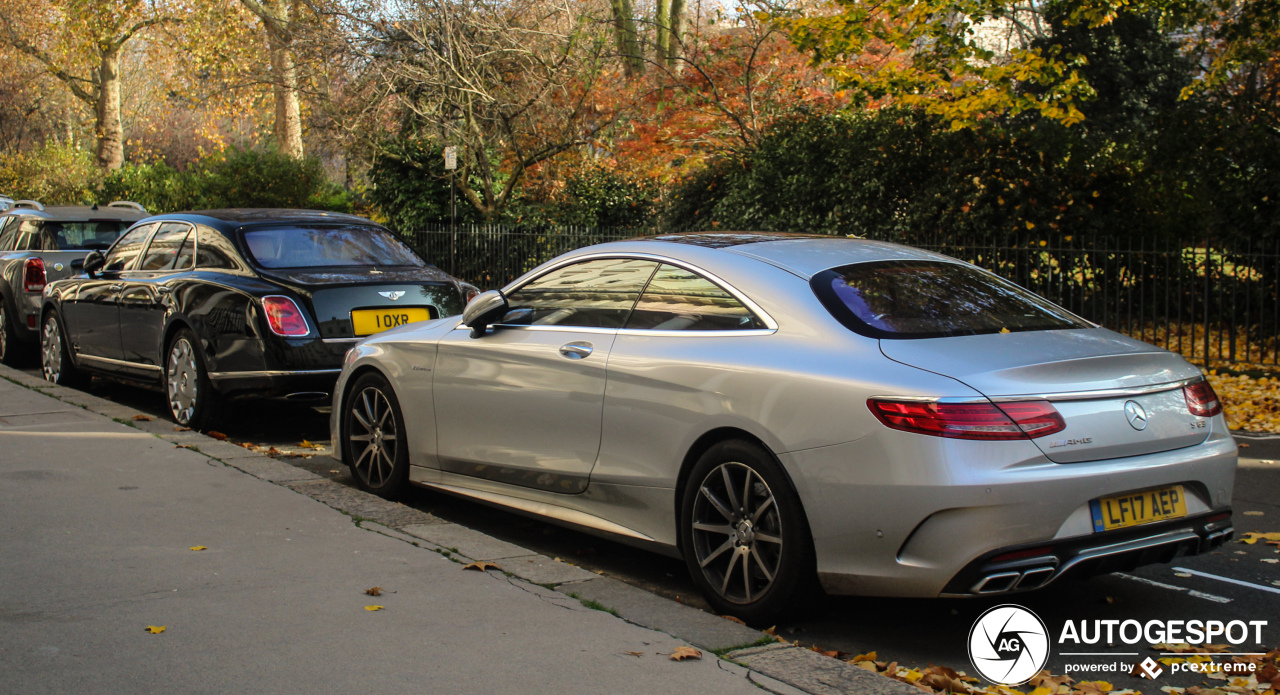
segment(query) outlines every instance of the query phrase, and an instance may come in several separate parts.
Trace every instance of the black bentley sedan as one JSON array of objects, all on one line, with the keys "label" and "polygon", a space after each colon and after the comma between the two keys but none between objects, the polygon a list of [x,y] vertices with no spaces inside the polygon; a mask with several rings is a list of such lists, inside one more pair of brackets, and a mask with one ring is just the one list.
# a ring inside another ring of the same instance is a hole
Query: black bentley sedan
[{"label": "black bentley sedan", "polygon": [[220,400],[267,397],[324,404],[336,380],[346,351],[363,337],[403,324],[458,314],[478,290],[430,265],[385,228],[358,216],[308,210],[234,209],[176,213],[145,218],[128,230],[104,253],[94,252],[84,259],[81,275],[47,285],[41,313],[41,349],[44,377],[55,384],[71,385],[97,374],[162,385],[175,420],[182,425],[202,429],[216,416]]}]

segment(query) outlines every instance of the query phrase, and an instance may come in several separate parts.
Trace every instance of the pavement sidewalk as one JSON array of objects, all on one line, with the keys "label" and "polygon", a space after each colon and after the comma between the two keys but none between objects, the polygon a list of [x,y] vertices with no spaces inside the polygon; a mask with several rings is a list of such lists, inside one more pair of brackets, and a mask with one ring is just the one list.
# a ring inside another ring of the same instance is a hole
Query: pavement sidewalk
[{"label": "pavement sidewalk", "polygon": [[[413,545],[401,534],[347,515],[298,492],[251,475],[172,441],[0,378],[0,690],[11,693],[275,692],[582,693],[731,693],[798,692],[786,685],[705,651],[702,660],[673,661],[668,656],[686,642],[587,607],[574,598],[497,571],[469,571],[445,553]],[[384,592],[375,598],[363,592],[376,585]]]}]

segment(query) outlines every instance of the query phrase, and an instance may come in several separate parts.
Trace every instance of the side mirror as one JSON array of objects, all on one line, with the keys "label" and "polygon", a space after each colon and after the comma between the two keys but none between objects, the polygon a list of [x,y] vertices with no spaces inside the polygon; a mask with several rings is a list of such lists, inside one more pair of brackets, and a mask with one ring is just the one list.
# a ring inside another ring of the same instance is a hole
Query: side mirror
[{"label": "side mirror", "polygon": [[463,313],[463,323],[472,329],[470,337],[477,338],[483,336],[487,327],[492,323],[500,319],[508,311],[508,302],[500,290],[491,290],[478,295],[468,303]]},{"label": "side mirror", "polygon": [[[80,263],[80,269],[91,277],[94,277],[96,272],[102,269],[105,265],[105,259],[103,255],[100,251],[95,250],[89,252],[85,258]],[[77,261],[72,261],[72,268],[75,269]]]}]

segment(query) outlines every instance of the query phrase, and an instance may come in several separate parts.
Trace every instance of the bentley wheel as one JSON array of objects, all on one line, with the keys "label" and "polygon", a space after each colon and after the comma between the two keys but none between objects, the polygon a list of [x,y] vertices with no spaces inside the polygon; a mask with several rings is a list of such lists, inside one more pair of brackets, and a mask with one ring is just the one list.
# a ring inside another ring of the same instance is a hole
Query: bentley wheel
[{"label": "bentley wheel", "polygon": [[385,378],[375,373],[368,373],[360,377],[348,388],[342,429],[346,460],[359,487],[384,497],[392,498],[402,493],[408,486],[409,457],[404,434],[403,418],[395,393]]},{"label": "bentley wheel", "polygon": [[754,624],[766,623],[802,598],[797,592],[807,590],[814,572],[812,543],[800,502],[773,456],[759,447],[744,441],[725,441],[711,447],[692,469],[683,494],[681,533],[683,551],[693,579],[716,610]]},{"label": "bentley wheel", "polygon": [[165,389],[171,413],[175,421],[180,425],[199,430],[208,428],[214,419],[216,407],[216,396],[210,383],[196,336],[189,329],[182,329],[174,336],[169,345],[165,362]]},{"label": "bentley wheel", "polygon": [[61,322],[56,313],[51,312],[46,315],[42,326],[41,339],[41,352],[42,374],[46,380],[59,386],[80,387],[88,383],[88,377],[73,364]]}]

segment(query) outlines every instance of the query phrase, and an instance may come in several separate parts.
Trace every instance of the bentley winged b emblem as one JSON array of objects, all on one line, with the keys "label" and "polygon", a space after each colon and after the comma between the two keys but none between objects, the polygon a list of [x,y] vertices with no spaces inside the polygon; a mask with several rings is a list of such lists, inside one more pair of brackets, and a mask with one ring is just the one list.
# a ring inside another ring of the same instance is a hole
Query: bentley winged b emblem
[{"label": "bentley winged b emblem", "polygon": [[405,291],[387,291],[385,292],[379,292],[380,295],[392,301],[396,301],[405,294]]}]

